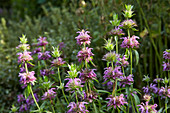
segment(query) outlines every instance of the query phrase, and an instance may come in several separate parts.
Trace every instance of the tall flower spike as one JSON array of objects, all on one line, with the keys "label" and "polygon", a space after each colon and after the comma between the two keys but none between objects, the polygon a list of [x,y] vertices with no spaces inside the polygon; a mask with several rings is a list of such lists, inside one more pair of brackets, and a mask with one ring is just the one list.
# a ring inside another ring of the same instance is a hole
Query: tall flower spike
[{"label": "tall flower spike", "polygon": [[84,43],[89,45],[91,42],[90,43],[91,39],[90,41],[91,36],[87,34],[91,32],[87,31],[85,31],[84,29],[81,31],[76,32],[80,34],[76,37],[75,38],[77,39],[77,43],[80,45],[82,45]]}]

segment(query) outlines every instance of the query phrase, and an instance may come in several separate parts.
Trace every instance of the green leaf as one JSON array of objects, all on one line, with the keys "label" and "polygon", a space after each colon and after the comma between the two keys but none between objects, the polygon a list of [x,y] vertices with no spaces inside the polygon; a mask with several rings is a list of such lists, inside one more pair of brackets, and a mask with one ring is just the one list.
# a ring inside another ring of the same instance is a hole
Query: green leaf
[{"label": "green leaf", "polygon": [[126,50],[125,55],[128,60],[129,58],[130,53],[128,49],[126,47]]},{"label": "green leaf", "polygon": [[135,53],[136,62],[136,66],[138,64],[139,60],[139,54],[137,50],[133,49]]},{"label": "green leaf", "polygon": [[97,113],[98,113],[98,112],[95,102],[94,104],[94,100],[93,102],[94,112]]},{"label": "green leaf", "polygon": [[139,90],[135,88],[132,89],[137,92],[137,93],[141,95],[140,90]]},{"label": "green leaf", "polygon": [[102,93],[106,93],[110,94],[110,92],[103,90],[97,90],[99,94],[101,92]]},{"label": "green leaf", "polygon": [[48,82],[48,77],[46,76],[44,76],[44,81],[47,82]]},{"label": "green leaf", "polygon": [[162,107],[162,109],[161,107],[157,113],[164,113],[162,111],[164,107]]},{"label": "green leaf", "polygon": [[25,100],[26,99],[27,99],[29,95],[31,92],[30,88],[30,84],[29,83],[24,91]]},{"label": "green leaf", "polygon": [[135,96],[133,96],[135,100],[136,105],[139,105],[140,104],[140,100],[138,96],[136,94],[132,94]]},{"label": "green leaf", "polygon": [[165,113],[167,109],[168,112],[168,110],[170,107],[170,105],[168,105],[167,108],[164,109],[163,113]]},{"label": "green leaf", "polygon": [[33,63],[29,62],[28,63],[30,64],[34,66],[35,66]]}]

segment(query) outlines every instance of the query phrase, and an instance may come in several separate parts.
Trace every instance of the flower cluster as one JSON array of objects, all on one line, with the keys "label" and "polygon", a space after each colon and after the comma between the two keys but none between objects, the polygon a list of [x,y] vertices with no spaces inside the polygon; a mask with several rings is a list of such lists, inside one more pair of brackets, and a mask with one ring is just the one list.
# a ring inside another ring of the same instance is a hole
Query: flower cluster
[{"label": "flower cluster", "polygon": [[37,46],[44,46],[48,44],[48,41],[47,43],[46,37],[39,37]]},{"label": "flower cluster", "polygon": [[25,51],[23,53],[19,53],[16,55],[19,55],[18,59],[18,63],[23,63],[31,61],[29,60],[33,60],[33,59],[31,55],[31,52]]},{"label": "flower cluster", "polygon": [[34,77],[35,72],[33,71],[25,73],[19,73],[20,81],[20,83],[26,85],[28,83],[34,84],[34,83],[36,79],[35,75]]},{"label": "flower cluster", "polygon": [[146,101],[145,104],[142,102],[141,105],[136,105],[140,107],[139,110],[141,113],[157,113],[156,107],[159,106],[157,104],[151,105],[149,105],[149,100],[150,102],[151,96],[149,95],[144,95],[144,100]]},{"label": "flower cluster", "polygon": [[87,81],[91,80],[95,80],[96,79],[96,75],[94,71],[95,70],[97,69],[91,69],[85,68],[84,70],[82,69],[81,73],[80,71],[80,76],[79,76],[81,80],[81,81],[85,83]]},{"label": "flower cluster", "polygon": [[121,72],[121,67],[119,66],[117,67],[114,68],[114,69],[111,67],[109,67],[105,68],[104,74],[103,79],[104,77],[104,81],[106,81],[110,79],[122,78],[120,77],[124,74]]},{"label": "flower cluster", "polygon": [[119,28],[121,27],[116,27],[110,31],[109,34],[113,35],[122,36],[120,35],[125,35],[125,34],[122,29]]},{"label": "flower cluster", "polygon": [[133,78],[133,75],[128,75],[130,76],[121,76],[120,87],[122,85],[124,88],[126,85],[130,85],[134,82]]},{"label": "flower cluster", "polygon": [[135,39],[139,39],[139,37],[134,35],[131,37],[125,37],[121,38],[124,39],[121,45],[122,48],[134,48],[134,47],[138,48],[139,46],[139,42]]},{"label": "flower cluster", "polygon": [[46,91],[42,97],[42,100],[48,99],[52,100],[51,99],[55,98],[56,94],[56,92],[52,91],[56,89],[55,88],[53,88],[49,89],[47,92]]},{"label": "flower cluster", "polygon": [[51,58],[50,51],[47,51],[43,52],[38,52],[38,59],[41,60],[49,60],[47,59]]},{"label": "flower cluster", "polygon": [[87,48],[84,48],[80,51],[78,53],[77,58],[78,56],[78,61],[81,62],[81,61],[85,61],[90,62],[88,61],[92,60],[91,56],[95,55],[91,52],[92,48],[85,47]]},{"label": "flower cluster", "polygon": [[49,75],[54,74],[54,70],[53,72],[51,69],[42,69],[44,70],[40,70],[40,75],[44,76],[48,76]]},{"label": "flower cluster", "polygon": [[137,25],[136,22],[135,22],[131,19],[127,19],[129,20],[124,20],[119,27],[124,27],[122,28],[128,29],[134,27],[138,26]]},{"label": "flower cluster", "polygon": [[55,59],[51,62],[53,64],[50,66],[58,66],[56,67],[61,66],[66,63],[64,62],[66,61],[62,61],[64,60],[60,57],[59,57]]},{"label": "flower cluster", "polygon": [[163,58],[168,61],[166,62],[167,61],[163,61],[163,66],[162,64],[163,68],[163,71],[169,71],[170,69],[170,49],[167,49],[167,50],[163,52]]},{"label": "flower cluster", "polygon": [[83,30],[81,31],[76,32],[80,34],[76,37],[77,41],[78,44],[81,45],[84,43],[89,45],[91,42],[90,37],[91,39],[91,36],[87,34],[91,32]]},{"label": "flower cluster", "polygon": [[82,85],[81,84],[81,80],[78,78],[73,78],[75,79],[70,78],[66,78],[65,80],[69,80],[67,84],[64,86],[68,89],[65,90],[68,91],[74,92],[76,90],[80,90],[78,89],[84,86]]},{"label": "flower cluster", "polygon": [[94,100],[97,99],[98,94],[94,91],[88,92],[83,91],[84,97],[83,99],[91,103],[92,101],[93,103],[93,98]]},{"label": "flower cluster", "polygon": [[86,110],[85,104],[89,104],[86,102],[79,102],[76,104],[75,102],[71,102],[67,107],[71,107],[70,108],[67,112],[68,113],[84,113],[88,112],[90,111]]},{"label": "flower cluster", "polygon": [[119,66],[125,67],[129,65],[129,62],[127,61],[128,57],[127,59],[125,55],[121,58],[119,57],[117,62],[116,65],[121,65]]},{"label": "flower cluster", "polygon": [[[167,97],[170,98],[170,86],[166,87],[161,86],[159,89],[156,84],[151,83],[150,86],[147,86],[142,88],[144,93],[147,94],[155,94],[162,97],[163,98]],[[154,80],[155,81],[158,79]],[[159,79],[159,81],[158,84],[160,81]]]},{"label": "flower cluster", "polygon": [[113,106],[116,110],[116,107],[120,107],[119,108],[123,105],[128,103],[126,102],[123,94],[120,94],[120,96],[116,96],[116,97],[111,95],[107,98],[105,98],[109,100],[109,101],[107,105],[107,106],[110,110]]},{"label": "flower cluster", "polygon": [[[30,96],[26,99],[23,94],[20,94],[16,97],[18,98],[17,101],[20,105],[21,103],[20,109],[19,107],[19,112],[29,111],[30,107],[34,104],[34,100],[33,100],[32,96]],[[37,94],[35,92],[34,96],[37,102],[39,101]]]},{"label": "flower cluster", "polygon": [[120,54],[116,54],[115,50],[114,52],[108,52],[105,56],[104,54],[103,60],[107,61],[108,62],[115,62],[115,64],[118,60],[120,56],[118,55]]}]

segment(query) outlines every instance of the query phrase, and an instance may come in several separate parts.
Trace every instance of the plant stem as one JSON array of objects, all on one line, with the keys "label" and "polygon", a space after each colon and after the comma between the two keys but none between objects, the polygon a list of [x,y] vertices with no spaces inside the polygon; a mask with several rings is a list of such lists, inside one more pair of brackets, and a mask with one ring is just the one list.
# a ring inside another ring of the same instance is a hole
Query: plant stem
[{"label": "plant stem", "polygon": [[124,67],[122,65],[123,76],[125,76]]},{"label": "plant stem", "polygon": [[35,103],[39,111],[40,111],[40,108],[36,100],[32,90],[31,84],[29,85],[32,96]]},{"label": "plant stem", "polygon": [[139,0],[136,0],[139,6],[142,16],[144,19],[145,24],[149,32],[150,37],[149,35],[149,37],[155,50],[157,56],[160,64],[162,64],[162,62],[159,54],[156,46],[152,37],[151,38],[151,33],[147,20],[143,11],[140,5],[140,4]]},{"label": "plant stem", "polygon": [[132,49],[130,47],[130,59],[131,65],[130,72],[132,75]]},{"label": "plant stem", "polygon": [[132,107],[133,111],[136,112],[134,106],[132,96],[130,95]]},{"label": "plant stem", "polygon": [[116,54],[118,54],[118,38],[119,37],[115,36],[116,44]]},{"label": "plant stem", "polygon": [[75,92],[76,100],[78,105],[78,101],[77,92]]},{"label": "plant stem", "polygon": [[166,113],[168,113],[167,110],[167,96],[165,99],[165,105]]},{"label": "plant stem", "polygon": [[25,63],[26,74],[27,73],[28,75],[28,70],[27,63]]},{"label": "plant stem", "polygon": [[52,109],[53,113],[55,113],[55,112],[54,108],[52,104],[50,104]]},{"label": "plant stem", "polygon": [[[58,75],[60,83],[61,86],[62,84],[60,75],[60,71],[58,66]],[[68,105],[69,103],[65,95],[63,88],[61,89],[65,99],[67,103]]]}]

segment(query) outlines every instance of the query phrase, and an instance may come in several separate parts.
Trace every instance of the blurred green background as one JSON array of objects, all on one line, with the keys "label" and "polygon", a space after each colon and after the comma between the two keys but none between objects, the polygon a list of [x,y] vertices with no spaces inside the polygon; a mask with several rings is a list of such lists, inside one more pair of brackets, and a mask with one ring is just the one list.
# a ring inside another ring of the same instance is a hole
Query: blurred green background
[{"label": "blurred green background", "polygon": [[[35,41],[39,36],[45,36],[49,42],[49,50],[52,49],[51,46],[57,46],[60,42],[64,42],[65,48],[63,49],[63,53],[65,58],[68,63],[73,62],[77,63],[76,55],[79,50],[79,48],[76,43],[75,36],[77,36],[76,32],[81,29],[85,29],[91,32],[92,40],[91,46],[95,55],[93,61],[97,66],[97,70],[98,79],[102,81],[103,70],[105,66],[105,62],[101,60],[103,56],[106,52],[103,47],[104,43],[104,38],[109,38],[108,32],[114,27],[109,23],[109,20],[112,20],[112,16],[115,12],[119,15],[119,19],[123,20],[122,12],[125,4],[130,4],[134,6],[135,16],[133,16],[133,20],[137,21],[138,27],[138,31],[134,34],[140,36],[140,48],[138,49],[140,56],[139,64],[136,67],[134,63],[134,70],[133,68],[135,79],[135,83],[136,87],[140,89],[142,86],[141,78],[142,80],[143,75],[149,74],[150,77],[153,78],[157,75],[163,77],[167,74],[162,71],[162,64],[163,60],[162,55],[163,51],[170,46],[170,0],[0,0],[0,92],[0,112],[9,112],[11,107],[12,103],[16,103],[17,98],[17,94],[23,90],[20,87],[19,80],[18,76],[19,70],[17,62],[16,47],[19,43],[19,38],[22,34],[26,34],[29,42],[31,43]],[[124,52],[123,48],[120,52]]]}]

